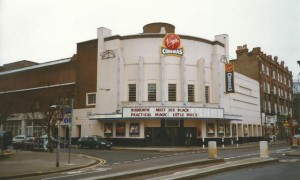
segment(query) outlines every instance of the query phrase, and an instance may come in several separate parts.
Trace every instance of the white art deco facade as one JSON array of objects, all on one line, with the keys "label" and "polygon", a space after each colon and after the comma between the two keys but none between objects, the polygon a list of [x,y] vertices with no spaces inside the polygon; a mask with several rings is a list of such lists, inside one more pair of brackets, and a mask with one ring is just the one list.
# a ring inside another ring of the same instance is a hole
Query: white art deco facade
[{"label": "white art deco facade", "polygon": [[[97,87],[95,108],[74,110],[74,120],[73,127],[80,125],[80,136],[94,134],[109,137],[116,145],[161,145],[165,146],[186,145],[199,145],[215,139],[220,144],[223,137],[226,144],[238,142],[257,141],[262,137],[259,98],[259,87],[258,82],[237,73],[232,76],[234,92],[227,93],[225,77],[225,65],[228,55],[229,35],[217,35],[213,41],[187,35],[175,34],[175,26],[164,23],[154,23],[144,26],[144,33],[126,36],[112,35],[111,29],[103,28],[98,28],[97,77]],[[74,128],[72,136],[78,135],[78,129]]]}]

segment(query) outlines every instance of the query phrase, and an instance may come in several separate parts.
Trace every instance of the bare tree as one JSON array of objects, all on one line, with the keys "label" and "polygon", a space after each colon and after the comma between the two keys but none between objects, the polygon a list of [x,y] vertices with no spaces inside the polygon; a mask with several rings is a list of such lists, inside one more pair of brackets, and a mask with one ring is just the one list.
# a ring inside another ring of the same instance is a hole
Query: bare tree
[{"label": "bare tree", "polygon": [[[55,134],[55,129],[57,124],[59,120],[62,120],[62,114],[61,109],[52,109],[51,106],[55,103],[46,103],[46,101],[43,102],[43,104],[40,104],[39,101],[33,101],[30,110],[24,113],[27,120],[33,120],[38,126],[42,128],[44,132],[46,132],[48,139],[49,152],[53,152],[53,143],[54,145],[53,139],[50,137]],[[56,98],[60,100],[56,100],[57,104],[61,104],[63,102],[58,98]]]},{"label": "bare tree", "polygon": [[13,117],[13,115],[10,110],[9,108],[1,108],[0,111],[0,126],[4,124],[5,124],[6,120]]}]

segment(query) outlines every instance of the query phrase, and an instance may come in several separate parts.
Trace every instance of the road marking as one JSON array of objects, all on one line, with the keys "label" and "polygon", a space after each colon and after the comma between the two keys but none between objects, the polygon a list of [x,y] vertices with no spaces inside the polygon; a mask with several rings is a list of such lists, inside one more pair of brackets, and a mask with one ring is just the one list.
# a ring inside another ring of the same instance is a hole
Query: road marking
[{"label": "road marking", "polygon": [[252,153],[254,154],[249,154],[237,156],[232,157],[224,158],[225,160],[237,158],[244,157],[252,156],[260,154],[258,153]]},{"label": "road marking", "polygon": [[94,171],[101,172],[113,169],[111,168],[97,168],[99,169],[95,169]]},{"label": "road marking", "polygon": [[117,163],[113,163],[114,165],[118,165],[122,163],[118,162]]},{"label": "road marking", "polygon": [[185,174],[189,173],[200,170],[198,169],[188,169],[190,170],[181,171],[173,173],[175,175]]},{"label": "road marking", "polygon": [[138,160],[134,160],[134,162],[138,162],[142,160],[139,159]]},{"label": "road marking", "polygon": [[288,162],[296,162],[300,161],[300,159],[285,159],[283,160],[279,160],[279,162],[285,162],[283,163]]},{"label": "road marking", "polygon": [[149,158],[143,158],[145,159],[141,159],[144,161],[151,159]]},{"label": "road marking", "polygon": [[82,171],[72,171],[70,172],[66,172],[62,174],[78,174],[84,172]]}]

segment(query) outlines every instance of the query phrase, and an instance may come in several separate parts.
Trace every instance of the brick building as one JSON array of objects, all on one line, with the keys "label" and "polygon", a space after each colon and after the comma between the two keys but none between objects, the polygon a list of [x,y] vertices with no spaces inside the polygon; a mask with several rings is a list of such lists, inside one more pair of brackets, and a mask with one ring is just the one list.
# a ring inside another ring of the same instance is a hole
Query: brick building
[{"label": "brick building", "polygon": [[[51,105],[56,103],[71,99],[75,99],[74,104],[74,108],[80,108],[95,107],[85,102],[88,98],[91,102],[95,97],[89,95],[96,91],[96,68],[97,62],[96,58],[97,54],[97,41],[93,40],[80,43],[77,44],[77,53],[73,57],[44,63],[37,63],[25,60],[3,65],[0,69],[0,105],[1,113],[7,112],[15,115],[7,119],[5,124],[2,124],[4,130],[10,131],[12,135],[23,134],[39,136],[45,133],[35,120],[30,120],[26,118],[26,114],[35,110],[49,110]],[[68,136],[68,126],[63,127],[62,136]],[[79,133],[74,137],[80,137]]]},{"label": "brick building", "polygon": [[289,68],[284,66],[284,61],[279,61],[276,55],[273,59],[271,55],[267,55],[262,51],[260,47],[253,48],[253,50],[249,52],[247,45],[239,46],[236,51],[237,59],[231,61],[235,67],[235,71],[254,79],[258,81],[260,85],[260,100],[262,124],[264,125],[264,136],[272,135],[276,135],[280,138],[286,137],[290,132],[285,129],[282,125],[283,122],[289,118],[287,117],[292,117],[292,112],[293,102],[292,97],[293,93],[292,72],[287,69]]}]

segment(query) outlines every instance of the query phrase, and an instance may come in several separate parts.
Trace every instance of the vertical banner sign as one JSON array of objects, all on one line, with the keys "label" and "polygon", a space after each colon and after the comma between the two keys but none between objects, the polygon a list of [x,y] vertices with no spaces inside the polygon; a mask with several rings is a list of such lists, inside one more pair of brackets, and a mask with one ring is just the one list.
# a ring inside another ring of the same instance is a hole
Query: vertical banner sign
[{"label": "vertical banner sign", "polygon": [[176,56],[183,56],[183,47],[180,47],[181,41],[180,37],[176,34],[172,33],[165,35],[163,42],[163,47],[161,47],[161,55],[165,55],[165,56],[169,55]]},{"label": "vertical banner sign", "polygon": [[229,63],[225,64],[225,70],[226,86],[226,93],[234,93],[234,65],[232,63]]}]

